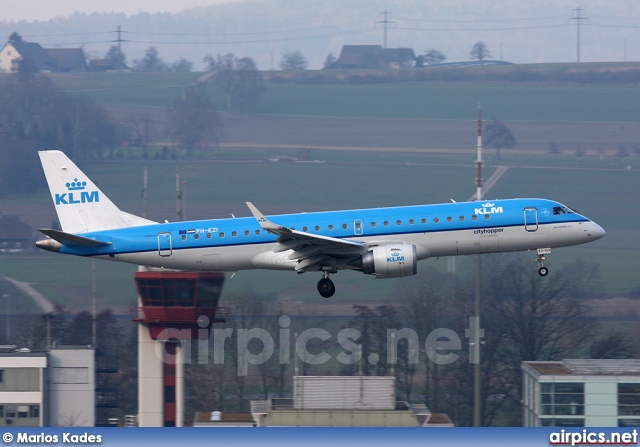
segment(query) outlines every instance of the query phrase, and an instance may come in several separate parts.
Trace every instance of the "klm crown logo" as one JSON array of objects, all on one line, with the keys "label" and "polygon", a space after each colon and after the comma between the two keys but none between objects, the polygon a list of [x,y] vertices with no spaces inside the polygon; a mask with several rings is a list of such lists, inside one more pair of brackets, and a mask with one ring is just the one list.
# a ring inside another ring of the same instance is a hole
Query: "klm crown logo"
[{"label": "klm crown logo", "polygon": [[78,181],[79,180],[75,178],[73,182],[68,182],[67,181],[66,186],[69,191],[80,190],[84,190],[87,184],[87,182],[86,181],[82,182]]},{"label": "klm crown logo", "polygon": [[65,185],[68,191],[67,193],[55,194],[55,204],[57,205],[78,204],[99,202],[99,191],[86,191],[87,181],[80,181],[76,178],[71,182],[67,182]]}]

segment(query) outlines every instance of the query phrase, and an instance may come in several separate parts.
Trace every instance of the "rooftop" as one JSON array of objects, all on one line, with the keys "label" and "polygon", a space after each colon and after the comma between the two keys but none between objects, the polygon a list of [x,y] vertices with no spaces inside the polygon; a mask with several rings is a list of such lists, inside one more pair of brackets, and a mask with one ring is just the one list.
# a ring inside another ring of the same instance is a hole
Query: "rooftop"
[{"label": "rooftop", "polygon": [[536,361],[522,362],[527,365],[540,375],[640,375],[640,359],[566,359],[562,361]]}]

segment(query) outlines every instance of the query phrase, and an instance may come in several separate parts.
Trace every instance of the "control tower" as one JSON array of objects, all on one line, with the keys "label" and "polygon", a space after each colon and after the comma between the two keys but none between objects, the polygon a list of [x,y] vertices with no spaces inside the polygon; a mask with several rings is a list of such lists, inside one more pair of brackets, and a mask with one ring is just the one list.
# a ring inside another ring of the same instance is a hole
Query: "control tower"
[{"label": "control tower", "polygon": [[[134,319],[138,324],[138,398],[139,404],[138,425],[145,427],[179,427],[183,425],[184,413],[184,364],[193,361],[207,362],[208,342],[212,323],[229,321],[226,309],[219,308],[218,303],[225,277],[223,273],[162,271],[137,271],[135,277],[139,299],[138,317]],[[192,351],[197,351],[198,358],[192,359]]]}]

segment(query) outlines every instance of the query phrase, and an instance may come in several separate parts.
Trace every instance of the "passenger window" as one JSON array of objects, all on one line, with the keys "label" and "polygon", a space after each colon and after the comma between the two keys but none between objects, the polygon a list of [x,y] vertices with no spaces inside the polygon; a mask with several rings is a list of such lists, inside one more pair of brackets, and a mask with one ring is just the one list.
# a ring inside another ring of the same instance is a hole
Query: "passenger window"
[{"label": "passenger window", "polygon": [[329,226],[328,224],[328,228],[331,232],[334,228],[334,225],[330,224]]},{"label": "passenger window", "polygon": [[485,215],[485,220],[489,220],[490,218],[490,214],[485,214],[484,217]]},{"label": "passenger window", "polygon": [[220,238],[224,238],[225,237],[225,233],[224,232],[220,232],[219,234]]},{"label": "passenger window", "polygon": [[414,219],[410,219],[409,222],[410,225],[414,225],[415,222]]},{"label": "passenger window", "polygon": [[472,214],[472,220],[476,221],[478,217],[478,216],[474,214],[473,216]]},{"label": "passenger window", "polygon": [[465,217],[464,216],[460,216],[459,219],[461,222],[465,220]]},{"label": "passenger window", "polygon": [[422,218],[421,222],[423,223],[421,224],[425,224],[427,223],[427,219],[426,218]]},{"label": "passenger window", "polygon": [[376,222],[371,222],[371,226],[372,228],[376,227]]},{"label": "passenger window", "polygon": [[342,228],[345,229],[349,228],[348,227],[348,225],[346,224],[342,224]]},{"label": "passenger window", "polygon": [[308,227],[306,226],[304,226],[303,229],[304,232],[307,232],[308,231]]},{"label": "passenger window", "polygon": [[451,222],[452,220],[452,219],[450,216],[446,218],[447,222]]},{"label": "passenger window", "polygon": [[182,240],[186,240],[187,238],[187,236],[186,235],[182,235],[181,238]]},{"label": "passenger window", "polygon": [[194,234],[194,239],[197,239],[195,240],[199,239],[199,234]]},{"label": "passenger window", "polygon": [[402,221],[401,220],[397,220],[396,223],[397,226],[401,226],[402,225]]},{"label": "passenger window", "polygon": [[319,231],[320,230],[320,226],[316,225],[315,228],[316,231]]},{"label": "passenger window", "polygon": [[206,237],[209,239],[211,239],[212,235],[211,233],[207,233]]},{"label": "passenger window", "polygon": [[236,237],[237,236],[237,232],[235,231],[232,232],[232,237]]},{"label": "passenger window", "polygon": [[384,225],[386,228],[389,224],[389,222],[388,221],[384,221]]},{"label": "passenger window", "polygon": [[249,236],[250,233],[249,230],[245,230],[245,233],[244,231],[245,236]]},{"label": "passenger window", "polygon": [[439,223],[440,219],[437,217],[435,218],[434,219],[434,223]]},{"label": "passenger window", "polygon": [[256,231],[255,229],[255,234],[258,235],[260,235],[261,231],[262,230],[257,229]]}]

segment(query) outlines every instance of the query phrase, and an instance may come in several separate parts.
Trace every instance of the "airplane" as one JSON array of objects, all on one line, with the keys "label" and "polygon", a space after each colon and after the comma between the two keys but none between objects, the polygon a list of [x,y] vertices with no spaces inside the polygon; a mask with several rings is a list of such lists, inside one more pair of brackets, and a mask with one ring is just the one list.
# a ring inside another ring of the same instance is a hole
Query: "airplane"
[{"label": "airplane", "polygon": [[417,262],[431,257],[536,250],[539,276],[546,276],[549,271],[544,262],[551,249],[595,241],[605,235],[603,228],[574,210],[556,201],[536,198],[496,200],[305,213],[266,216],[250,202],[246,202],[252,217],[158,223],[120,210],[62,151],[39,151],[42,164],[62,230],[39,229],[47,238],[36,243],[37,247],[49,251],[168,269],[231,272],[250,269],[285,270],[300,273],[319,272],[322,276],[317,285],[318,292],[325,298],[332,297],[337,289],[329,276],[341,270],[355,270],[381,279],[417,275]]}]

